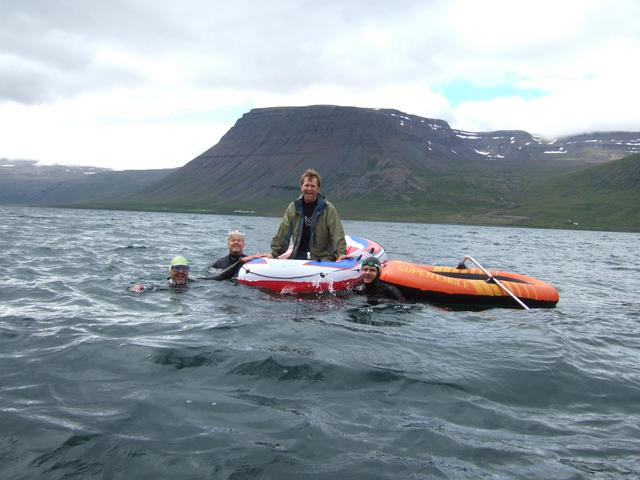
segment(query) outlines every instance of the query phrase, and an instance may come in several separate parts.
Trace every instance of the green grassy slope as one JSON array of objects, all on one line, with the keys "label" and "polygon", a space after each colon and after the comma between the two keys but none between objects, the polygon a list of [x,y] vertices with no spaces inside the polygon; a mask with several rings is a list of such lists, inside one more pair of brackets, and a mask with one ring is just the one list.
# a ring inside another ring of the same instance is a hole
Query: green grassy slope
[{"label": "green grassy slope", "polygon": [[[496,162],[477,168],[452,166],[448,171],[433,173],[416,173],[416,177],[429,186],[424,191],[409,193],[402,191],[382,194],[374,189],[360,194],[332,197],[330,190],[327,196],[336,205],[343,219],[490,225],[505,225],[550,228],[568,228],[640,231],[640,154],[593,167],[578,169],[574,164],[524,164],[516,162]],[[116,203],[91,204],[95,207],[125,209],[230,214],[240,210],[253,212],[257,215],[280,216],[286,205],[298,195],[297,189],[275,191],[266,187],[263,199],[248,201],[213,201],[189,195],[186,189],[183,197],[160,203],[150,202],[127,203],[126,199]]]},{"label": "green grassy slope", "polygon": [[537,179],[523,197],[523,207],[516,210],[517,214],[529,217],[528,226],[561,227],[572,226],[575,221],[580,228],[640,231],[640,154],[624,158],[575,172],[559,174],[548,178]]}]

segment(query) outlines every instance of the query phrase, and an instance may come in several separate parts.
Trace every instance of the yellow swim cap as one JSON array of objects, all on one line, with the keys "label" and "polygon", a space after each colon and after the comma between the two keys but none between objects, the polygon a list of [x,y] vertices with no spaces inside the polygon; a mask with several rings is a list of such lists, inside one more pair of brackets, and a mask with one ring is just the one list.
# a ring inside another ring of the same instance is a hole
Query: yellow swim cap
[{"label": "yellow swim cap", "polygon": [[188,260],[183,256],[175,256],[171,261],[170,266],[172,266],[183,265],[188,266],[189,264]]},{"label": "yellow swim cap", "polygon": [[189,263],[187,259],[183,256],[176,256],[171,260],[170,265],[168,269],[170,274],[173,266],[189,266]]}]

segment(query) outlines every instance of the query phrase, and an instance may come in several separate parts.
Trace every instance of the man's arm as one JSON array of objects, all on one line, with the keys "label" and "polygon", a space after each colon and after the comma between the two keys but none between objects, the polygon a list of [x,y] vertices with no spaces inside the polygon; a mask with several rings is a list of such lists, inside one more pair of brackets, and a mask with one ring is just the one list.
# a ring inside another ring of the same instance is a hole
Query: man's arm
[{"label": "man's arm", "polygon": [[401,302],[404,302],[405,300],[400,290],[394,285],[388,284],[389,283],[384,283],[385,287],[386,287],[387,293],[388,298]]},{"label": "man's arm", "polygon": [[208,268],[224,269],[228,267],[229,265],[228,255],[223,257],[222,257],[212,263]]},{"label": "man's arm", "polygon": [[295,207],[292,202],[285,211],[280,225],[276,234],[273,238],[271,244],[271,255],[276,258],[287,250],[292,231],[291,223],[294,217]]},{"label": "man's arm", "polygon": [[214,280],[216,281],[229,280],[235,276],[236,276],[240,269],[244,263],[243,259],[239,259],[234,263],[230,265],[223,270],[215,276],[203,277],[200,279],[205,280]]},{"label": "man's arm", "polygon": [[331,204],[329,211],[330,217],[329,222],[329,228],[331,237],[336,247],[337,258],[343,257],[346,253],[346,243],[344,230],[338,213],[334,206]]}]

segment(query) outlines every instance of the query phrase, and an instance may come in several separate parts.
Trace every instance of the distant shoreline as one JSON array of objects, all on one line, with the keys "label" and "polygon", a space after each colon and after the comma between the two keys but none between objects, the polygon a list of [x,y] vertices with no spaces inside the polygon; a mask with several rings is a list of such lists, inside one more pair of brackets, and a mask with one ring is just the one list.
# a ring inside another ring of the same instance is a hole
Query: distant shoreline
[{"label": "distant shoreline", "polygon": [[[431,220],[388,218],[363,214],[357,218],[350,215],[341,215],[342,221],[356,221],[392,223],[447,225],[516,228],[554,230],[632,233],[640,233],[640,228],[601,228],[593,226],[569,223],[565,225],[535,225],[520,223],[509,223],[506,217],[493,217],[503,222],[495,221],[480,222],[476,221],[449,221],[444,217]],[[216,211],[208,209],[185,209],[165,207],[106,206],[90,205],[33,205],[11,204],[0,204],[0,207],[19,207],[36,208],[92,210],[133,212],[167,213],[229,216],[267,218],[279,219],[281,215],[264,213],[244,213],[221,210]],[[476,215],[475,220],[482,215]]]}]

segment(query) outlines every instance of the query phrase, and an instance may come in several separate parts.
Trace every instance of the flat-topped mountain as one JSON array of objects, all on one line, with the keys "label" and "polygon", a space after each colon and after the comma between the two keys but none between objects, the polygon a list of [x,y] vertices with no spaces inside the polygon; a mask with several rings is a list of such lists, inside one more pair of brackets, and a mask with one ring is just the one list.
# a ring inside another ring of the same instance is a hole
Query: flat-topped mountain
[{"label": "flat-topped mountain", "polygon": [[256,109],[244,115],[216,145],[164,180],[144,191],[141,197],[158,201],[171,198],[177,201],[187,201],[195,190],[203,202],[251,201],[273,195],[291,197],[291,189],[296,190],[300,174],[307,168],[315,168],[323,175],[323,191],[333,197],[346,197],[367,192],[373,188],[380,189],[380,193],[395,195],[401,190],[412,192],[422,191],[428,186],[424,179],[417,178],[416,174],[425,171],[446,171],[458,162],[469,163],[477,162],[483,158],[471,150],[456,153],[453,148],[458,142],[445,121],[424,119],[424,124],[409,125],[405,115],[399,112],[344,107],[316,106],[317,107]]},{"label": "flat-topped mountain", "polygon": [[[621,213],[634,204],[620,200],[634,195],[634,186],[622,183],[614,196],[599,195],[597,212],[587,200],[573,203],[570,212],[562,206],[572,204],[563,196],[571,182],[556,180],[586,169],[640,153],[640,132],[597,132],[547,140],[524,131],[472,132],[452,129],[446,121],[412,115],[395,110],[318,105],[306,107],[284,107],[255,109],[243,115],[219,142],[181,168],[160,174],[152,182],[147,175],[139,188],[107,194],[103,188],[99,199],[93,190],[77,196],[75,202],[95,207],[146,209],[220,213],[251,212],[260,215],[281,215],[287,203],[297,196],[299,177],[306,168],[314,168],[322,174],[322,191],[338,208],[343,218],[432,222],[522,225],[561,227],[569,222],[588,228],[612,228],[640,230],[640,223],[630,211],[628,223],[621,214],[616,228],[602,212],[609,210]],[[621,163],[614,174],[624,178],[635,163]],[[97,172],[92,176],[97,179],[110,173]],[[554,199],[559,204],[552,208],[547,199]],[[604,169],[599,174],[612,175],[613,171]]]},{"label": "flat-topped mountain", "polygon": [[330,106],[257,108],[242,116],[217,144],[184,166],[131,198],[137,204],[219,212],[254,211],[258,214],[279,215],[287,202],[297,195],[299,175],[307,168],[314,168],[322,174],[322,192],[341,208],[343,216],[354,218],[398,219],[425,221],[471,221],[479,223],[527,223],[527,218],[516,213],[537,179],[582,168],[640,152],[640,132],[613,132],[586,134],[549,140],[521,131],[470,132],[453,129],[444,121],[411,115],[396,110]]},{"label": "flat-topped mountain", "polygon": [[376,189],[380,195],[387,197],[427,191],[433,174],[481,169],[493,163],[530,162],[547,165],[551,163],[592,164],[619,158],[640,151],[640,133],[596,133],[547,141],[523,131],[469,132],[451,129],[445,121],[419,117],[394,110],[328,106],[255,109],[244,115],[217,144],[180,169],[144,191],[140,196],[150,201],[170,200],[189,202],[197,192],[199,203],[245,201],[258,199],[297,187],[299,175],[306,168],[315,168],[323,174],[325,192],[335,198],[358,196]]}]

